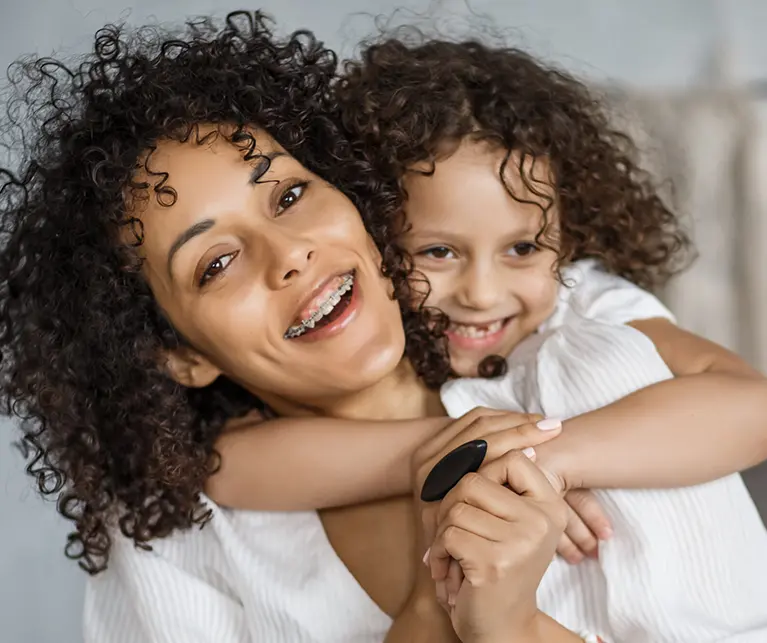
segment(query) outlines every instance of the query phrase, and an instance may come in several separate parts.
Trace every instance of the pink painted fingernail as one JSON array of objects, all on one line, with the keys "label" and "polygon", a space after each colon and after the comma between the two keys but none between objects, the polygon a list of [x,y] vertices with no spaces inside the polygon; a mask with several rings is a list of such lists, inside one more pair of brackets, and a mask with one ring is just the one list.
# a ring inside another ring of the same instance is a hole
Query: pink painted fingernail
[{"label": "pink painted fingernail", "polygon": [[528,447],[524,449],[523,448],[522,453],[528,457],[529,459],[534,460],[536,456],[536,453],[533,447]]},{"label": "pink painted fingernail", "polygon": [[540,421],[536,424],[537,428],[543,431],[551,431],[559,429],[562,427],[562,421],[556,418],[547,418]]},{"label": "pink painted fingernail", "polygon": [[423,557],[423,564],[428,567],[429,565],[430,548],[428,549],[427,549]]}]

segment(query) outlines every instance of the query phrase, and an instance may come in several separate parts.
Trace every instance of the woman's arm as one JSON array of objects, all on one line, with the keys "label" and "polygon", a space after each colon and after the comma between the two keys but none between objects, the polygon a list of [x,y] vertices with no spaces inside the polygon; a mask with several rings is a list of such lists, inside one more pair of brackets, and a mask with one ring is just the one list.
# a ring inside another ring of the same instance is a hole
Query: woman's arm
[{"label": "woman's arm", "polygon": [[565,421],[563,434],[557,440],[539,448],[540,463],[560,475],[568,487],[671,487],[698,484],[749,468],[767,459],[767,379],[730,351],[684,330],[663,319],[652,319],[630,323],[653,341],[659,353],[676,378],[649,386],[603,408]]},{"label": "woman's arm", "polygon": [[419,559],[417,563],[417,577],[412,595],[401,612],[395,620],[383,643],[461,643],[454,630],[447,613],[436,601],[434,583],[427,569]]}]

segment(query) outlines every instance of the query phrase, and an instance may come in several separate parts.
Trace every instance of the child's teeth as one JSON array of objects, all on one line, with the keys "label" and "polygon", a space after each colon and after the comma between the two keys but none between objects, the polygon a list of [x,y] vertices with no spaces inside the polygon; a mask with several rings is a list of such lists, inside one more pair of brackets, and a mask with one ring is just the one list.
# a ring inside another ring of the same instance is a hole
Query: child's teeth
[{"label": "child's teeth", "polygon": [[480,327],[475,325],[463,324],[452,324],[452,331],[470,338],[482,338],[500,331],[503,326],[503,320],[498,320],[486,326]]}]

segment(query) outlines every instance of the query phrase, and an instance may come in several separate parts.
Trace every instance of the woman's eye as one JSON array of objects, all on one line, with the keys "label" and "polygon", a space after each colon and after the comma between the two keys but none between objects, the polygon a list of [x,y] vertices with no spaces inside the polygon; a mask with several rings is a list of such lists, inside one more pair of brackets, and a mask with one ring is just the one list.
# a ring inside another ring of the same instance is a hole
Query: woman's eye
[{"label": "woman's eye", "polygon": [[305,183],[301,183],[290,188],[283,193],[279,200],[277,208],[277,214],[280,214],[295,204],[302,196],[307,184]]},{"label": "woman's eye", "polygon": [[209,263],[202,274],[199,279],[199,285],[203,286],[226,269],[236,255],[238,253],[230,253],[218,257]]},{"label": "woman's eye", "polygon": [[453,258],[454,254],[452,250],[446,247],[442,246],[438,246],[429,248],[422,251],[418,254],[433,259],[441,260]]},{"label": "woman's eye", "polygon": [[521,242],[515,244],[509,249],[508,254],[512,256],[521,257],[529,256],[537,251],[538,247],[534,243],[528,242]]}]

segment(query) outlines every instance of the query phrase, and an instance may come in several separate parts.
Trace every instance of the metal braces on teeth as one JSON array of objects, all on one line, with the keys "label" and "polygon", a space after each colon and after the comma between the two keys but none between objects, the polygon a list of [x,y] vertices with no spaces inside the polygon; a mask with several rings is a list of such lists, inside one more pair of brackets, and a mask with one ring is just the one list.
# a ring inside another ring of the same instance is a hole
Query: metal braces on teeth
[{"label": "metal braces on teeth", "polygon": [[302,321],[300,324],[292,326],[285,332],[284,337],[286,339],[296,338],[305,333],[308,329],[312,329],[320,319],[331,312],[339,302],[342,296],[350,290],[353,284],[354,279],[353,275],[349,274],[344,277],[342,282],[336,290],[328,298],[319,309],[308,318]]}]

